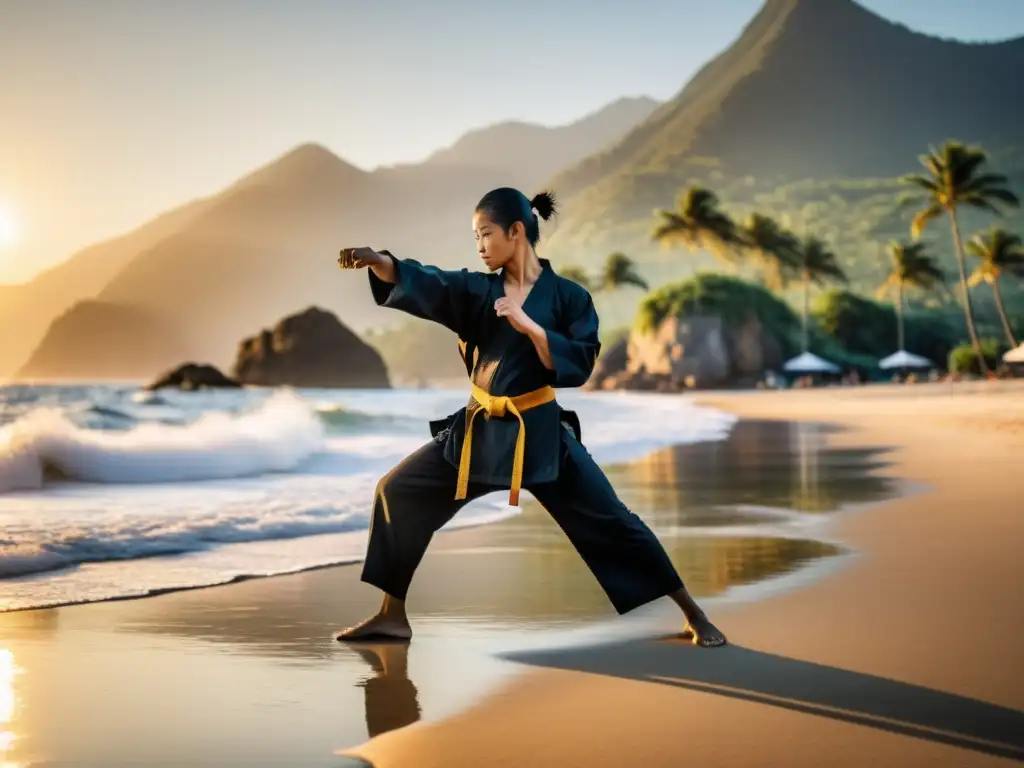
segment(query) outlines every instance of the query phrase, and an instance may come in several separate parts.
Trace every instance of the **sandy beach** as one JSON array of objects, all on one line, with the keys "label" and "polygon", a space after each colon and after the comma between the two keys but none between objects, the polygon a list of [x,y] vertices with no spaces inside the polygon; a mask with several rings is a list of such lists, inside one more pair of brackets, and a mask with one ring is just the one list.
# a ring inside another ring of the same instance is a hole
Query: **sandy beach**
[{"label": "sandy beach", "polygon": [[[883,765],[976,766],[1010,764],[1024,759],[1024,660],[1018,639],[1024,626],[1024,568],[1019,557],[1024,528],[1019,462],[1024,448],[1024,391],[1019,384],[972,384],[709,395],[700,400],[748,418],[825,421],[845,428],[829,439],[839,447],[891,447],[892,473],[915,484],[902,498],[835,519],[835,535],[861,554],[848,566],[805,587],[751,603],[716,606],[714,617],[733,643],[728,649],[704,650],[655,635],[588,647],[511,654],[523,672],[472,708],[440,722],[418,724],[381,735],[354,752],[378,766],[652,766]],[[670,627],[668,609],[660,617]]]},{"label": "sandy beach", "polygon": [[837,390],[709,395],[701,400],[741,417],[725,441],[682,445],[607,470],[622,498],[655,528],[688,584],[733,642],[728,649],[702,650],[671,639],[680,624],[664,600],[625,617],[616,617],[588,572],[545,513],[531,504],[511,520],[440,535],[425,559],[409,598],[415,637],[411,645],[341,646],[332,634],[375,608],[378,594],[358,581],[359,566],[344,566],[150,598],[0,614],[0,766],[226,765],[373,766],[677,765],[697,759],[708,765],[734,765],[986,765],[1024,758],[1024,685],[1017,633],[1021,620],[1019,457],[1024,441],[1024,389],[1015,384]]}]

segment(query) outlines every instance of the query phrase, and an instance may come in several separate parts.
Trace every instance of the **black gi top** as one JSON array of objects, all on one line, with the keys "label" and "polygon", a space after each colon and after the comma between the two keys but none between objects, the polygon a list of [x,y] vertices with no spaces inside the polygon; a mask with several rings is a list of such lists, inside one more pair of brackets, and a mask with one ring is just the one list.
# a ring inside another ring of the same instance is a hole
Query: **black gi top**
[{"label": "black gi top", "polygon": [[[385,283],[368,269],[371,291],[377,304],[445,325],[459,336],[459,347],[471,381],[493,396],[518,396],[546,386],[560,388],[581,386],[589,378],[601,347],[598,337],[598,318],[589,292],[578,284],[555,273],[547,259],[540,259],[543,270],[524,301],[523,311],[546,331],[554,371],[544,367],[531,340],[494,311],[494,302],[504,295],[504,274],[441,269],[409,259],[399,259],[391,255],[395,266],[395,283]],[[553,401],[521,412],[526,432],[523,486],[552,481],[559,475],[566,426],[581,440],[581,429],[577,415]],[[513,456],[520,423],[512,414],[490,418],[485,411],[474,418],[470,481],[508,487],[511,481]],[[432,436],[445,443],[445,459],[458,468],[465,431],[466,415],[481,407],[471,395],[466,406],[445,418],[429,422]]]}]

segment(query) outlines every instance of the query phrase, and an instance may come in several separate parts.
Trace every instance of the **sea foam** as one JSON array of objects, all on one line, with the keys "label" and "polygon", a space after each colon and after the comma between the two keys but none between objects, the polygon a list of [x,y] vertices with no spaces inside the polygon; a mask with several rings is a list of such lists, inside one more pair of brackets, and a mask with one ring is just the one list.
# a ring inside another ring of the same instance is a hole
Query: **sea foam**
[{"label": "sea foam", "polygon": [[68,479],[99,483],[142,483],[175,482],[232,478],[291,471],[324,447],[325,427],[315,411],[301,398],[287,389],[274,394],[253,410],[239,414],[207,412],[188,425],[143,423],[125,431],[83,429],[70,421],[65,414],[53,408],[38,408],[0,430],[0,493],[41,488],[48,472]]}]

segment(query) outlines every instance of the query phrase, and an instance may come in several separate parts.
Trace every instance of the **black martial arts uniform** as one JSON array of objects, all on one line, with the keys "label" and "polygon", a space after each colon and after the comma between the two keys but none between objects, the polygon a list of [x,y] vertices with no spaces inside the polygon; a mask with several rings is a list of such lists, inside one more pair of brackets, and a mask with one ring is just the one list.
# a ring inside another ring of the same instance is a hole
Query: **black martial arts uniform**
[{"label": "black martial arts uniform", "polygon": [[523,303],[524,312],[546,330],[554,371],[544,367],[531,340],[494,311],[494,302],[505,294],[503,274],[441,269],[392,256],[395,267],[394,284],[385,283],[368,269],[371,291],[377,304],[440,323],[456,333],[473,391],[466,407],[429,425],[434,439],[406,458],[380,480],[376,488],[363,580],[404,601],[414,573],[433,535],[468,501],[496,490],[511,489],[510,503],[517,504],[520,483],[546,508],[574,545],[620,614],[682,588],[682,581],[658,540],[646,525],[620,501],[603,472],[583,446],[580,423],[575,413],[562,408],[554,398],[554,387],[579,387],[589,378],[599,351],[598,320],[590,294],[580,285],[555,273],[547,260],[540,259],[543,270]]}]

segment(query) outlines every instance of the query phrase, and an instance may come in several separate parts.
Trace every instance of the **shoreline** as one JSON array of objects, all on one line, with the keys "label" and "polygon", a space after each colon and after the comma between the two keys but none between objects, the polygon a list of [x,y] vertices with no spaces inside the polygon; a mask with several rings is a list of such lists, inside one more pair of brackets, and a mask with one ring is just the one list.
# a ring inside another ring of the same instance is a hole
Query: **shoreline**
[{"label": "shoreline", "polygon": [[[101,764],[265,762],[303,766],[337,765],[333,752],[397,728],[427,726],[469,710],[521,676],[521,665],[508,655],[613,640],[629,641],[664,623],[656,603],[623,618],[614,614],[593,578],[544,510],[525,504],[523,512],[500,522],[451,531],[439,537],[421,564],[409,605],[417,639],[404,650],[375,645],[350,648],[334,641],[334,633],[376,608],[380,594],[360,582],[358,566],[344,565],[156,596],[0,614],[0,645],[24,671],[6,691],[0,675],[0,702],[6,694],[19,712],[8,726],[21,748],[0,758],[31,764],[28,758]],[[855,506],[893,495],[891,486],[861,472],[888,459],[872,453],[849,455],[822,449],[820,430],[749,421],[738,422],[726,440],[681,444],[633,462],[605,465],[624,500],[648,517],[702,604],[724,604],[799,591],[836,569],[848,569],[850,553],[815,541],[840,518],[859,510],[836,512],[851,497]],[[212,730],[193,703],[199,689],[219,714]],[[715,524],[721,528],[707,535],[687,536],[687,526]],[[97,688],[114,692],[101,713],[93,704]],[[803,462],[818,469],[799,482]],[[761,508],[743,509],[743,501],[762,501]],[[287,739],[272,735],[287,726]]]},{"label": "shoreline", "polygon": [[[364,555],[353,555],[341,560],[301,567],[296,569],[264,574],[240,574],[220,582],[159,588],[140,594],[116,595],[102,598],[65,601],[11,608],[0,608],[0,618],[8,614],[105,604],[109,603],[144,600],[178,593],[219,588],[255,581],[301,575],[323,570],[355,566],[363,563]],[[58,568],[37,571],[21,576],[0,580],[0,584],[31,580],[36,577],[57,574],[63,571],[70,572],[83,566],[115,567],[138,562],[185,557],[202,551],[191,550],[180,554],[164,554],[120,560],[91,561]],[[500,523],[518,513],[495,513],[480,520],[472,519],[468,522],[454,526],[444,535]],[[325,533],[291,539],[264,539],[240,543],[245,544],[253,543],[260,544],[278,541],[293,541],[300,538],[310,539],[338,536],[338,533]]]},{"label": "shoreline", "polygon": [[1014,460],[1024,448],[1024,387],[1015,385],[986,389],[984,383],[948,394],[923,385],[885,391],[805,390],[752,394],[706,393],[695,402],[748,418],[840,424],[827,440],[834,446],[887,448],[893,472],[909,493],[849,514],[837,515],[829,527],[856,556],[850,564],[806,586],[752,602],[717,606],[712,617],[731,639],[728,649],[705,650],[650,636],[601,645],[516,653],[507,658],[520,664],[519,676],[465,711],[435,723],[418,723],[337,753],[369,760],[376,768],[490,765],[679,765],[689,761],[715,765],[860,765],[869,760],[896,765],[1003,765],[1003,759],[1024,760],[1024,667],[1011,648],[1024,626],[1023,570],[1014,543],[1024,540]]}]

